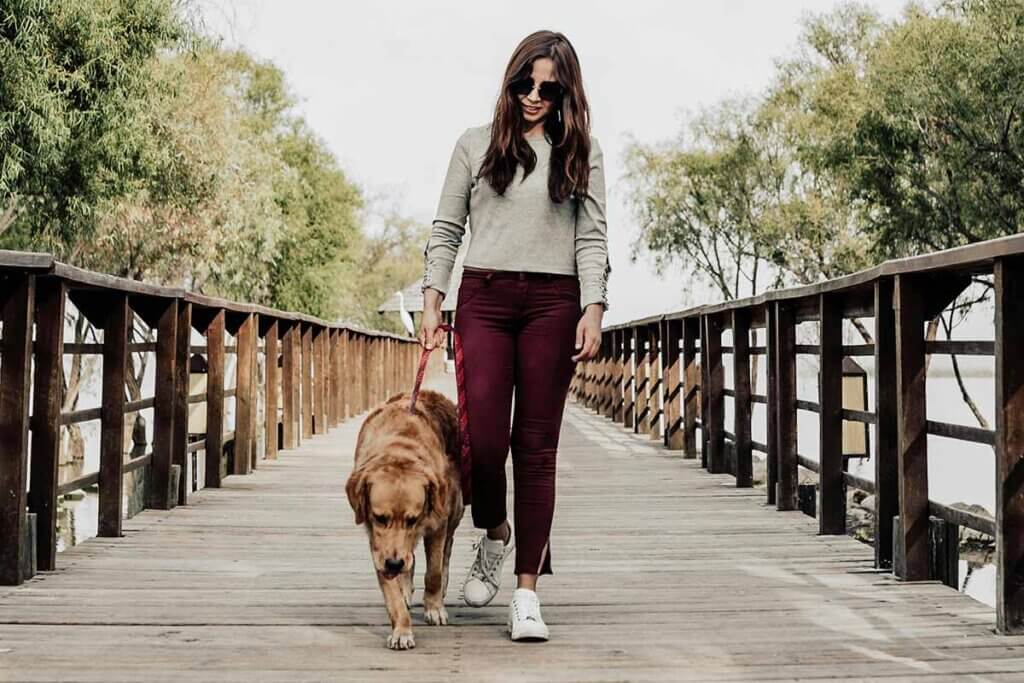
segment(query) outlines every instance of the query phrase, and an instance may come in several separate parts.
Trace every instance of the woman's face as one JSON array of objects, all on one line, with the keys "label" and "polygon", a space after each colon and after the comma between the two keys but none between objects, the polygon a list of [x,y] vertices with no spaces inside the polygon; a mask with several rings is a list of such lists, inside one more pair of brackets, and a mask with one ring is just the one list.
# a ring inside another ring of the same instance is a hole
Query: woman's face
[{"label": "woman's face", "polygon": [[524,119],[528,127],[543,121],[553,110],[555,104],[542,100],[539,96],[538,91],[540,84],[546,81],[556,81],[554,74],[554,63],[552,59],[547,57],[540,57],[533,61],[531,75],[535,86],[529,94],[518,98],[520,102]]}]

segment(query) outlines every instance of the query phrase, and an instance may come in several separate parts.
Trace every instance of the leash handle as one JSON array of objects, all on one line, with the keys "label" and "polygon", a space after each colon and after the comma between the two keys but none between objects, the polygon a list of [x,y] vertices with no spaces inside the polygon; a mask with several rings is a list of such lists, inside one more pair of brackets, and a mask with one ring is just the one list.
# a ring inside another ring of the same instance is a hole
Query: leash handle
[{"label": "leash handle", "polygon": [[[471,456],[468,426],[468,414],[465,397],[464,382],[464,367],[461,338],[453,326],[447,323],[441,323],[437,329],[453,332],[457,391],[457,407],[459,426],[459,466],[461,486],[464,504],[468,505],[471,501]],[[425,347],[422,351],[409,405],[409,412],[414,413],[417,398],[424,376],[427,363],[432,349]]]}]

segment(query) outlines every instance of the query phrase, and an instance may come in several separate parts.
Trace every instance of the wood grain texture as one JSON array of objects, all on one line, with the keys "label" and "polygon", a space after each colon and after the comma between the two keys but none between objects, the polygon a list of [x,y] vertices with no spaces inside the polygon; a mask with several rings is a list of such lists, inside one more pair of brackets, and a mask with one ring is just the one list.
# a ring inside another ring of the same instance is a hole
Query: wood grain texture
[{"label": "wood grain texture", "polygon": [[61,421],[61,412],[64,396],[63,358],[64,318],[66,303],[66,286],[57,278],[38,278],[35,304],[36,346],[31,429],[32,443],[30,475],[31,479],[28,498],[29,511],[36,514],[37,543],[36,552],[37,569],[49,571],[54,569],[56,561],[59,464]]},{"label": "wood grain texture", "polygon": [[[898,498],[897,405],[896,383],[892,381],[880,382],[875,381],[875,409],[876,421],[874,462],[875,502],[875,562],[878,569],[891,569],[893,565],[893,519],[899,512]],[[882,279],[875,284],[875,324],[874,345],[875,377],[892,378],[896,377],[896,358],[895,315],[893,307],[893,279]]]},{"label": "wood grain texture", "polygon": [[996,412],[996,454],[997,625],[1002,633],[1024,633],[1024,259],[1001,259],[995,264]]},{"label": "wood grain texture", "polygon": [[222,463],[222,456],[224,441],[225,363],[225,312],[221,310],[216,313],[206,329],[207,351],[206,423],[207,429],[205,439],[206,463],[204,479],[207,487],[221,487],[224,474]]},{"label": "wood grain texture", "polygon": [[236,380],[236,415],[233,469],[231,473],[236,475],[249,474],[252,470],[250,458],[255,439],[256,413],[255,396],[253,384],[255,355],[254,350],[256,333],[254,315],[248,314],[239,328],[237,337]]},{"label": "wood grain texture", "polygon": [[26,481],[28,474],[29,423],[32,352],[32,323],[35,304],[35,276],[27,273],[3,277],[2,308],[3,337],[0,346],[2,361],[0,365],[0,584],[19,584],[23,579],[23,557],[28,550],[22,542],[22,533],[26,520]]},{"label": "wood grain texture", "polygon": [[265,409],[264,427],[265,459],[275,459],[278,454],[279,396],[280,390],[279,343],[279,325],[278,321],[271,321],[264,338],[265,371],[264,375]]},{"label": "wood grain texture", "polygon": [[[418,572],[412,608],[417,648],[403,653],[385,649],[388,620],[370,563],[365,532],[353,525],[343,486],[361,420],[353,419],[281,456],[247,477],[227,477],[222,488],[198,491],[189,508],[145,511],[125,523],[124,539],[94,538],[61,554],[62,571],[45,573],[18,587],[0,588],[0,680],[21,681],[304,681],[526,681],[563,683],[609,681],[922,680],[1019,680],[1024,668],[1024,638],[995,636],[993,610],[939,583],[906,584],[874,570],[871,548],[845,536],[816,536],[817,522],[798,512],[765,511],[763,490],[734,488],[729,475],[708,475],[698,465],[569,401],[559,445],[559,497],[552,537],[554,575],[541,577],[539,592],[552,640],[544,645],[511,643],[503,628],[514,579],[511,561],[504,564],[502,589],[490,606],[470,609],[457,597],[478,531],[464,520],[456,535],[447,603],[452,625],[432,628],[422,622],[422,571]],[[426,382],[455,395],[451,375]],[[421,546],[416,567],[426,562]]]},{"label": "wood grain texture", "polygon": [[846,534],[846,496],[843,475],[842,365],[843,361],[842,344],[842,298],[834,294],[822,294],[819,300],[819,473],[820,501],[819,530],[820,534]]},{"label": "wood grain texture", "polygon": [[899,275],[895,277],[894,300],[896,339],[897,435],[900,527],[897,531],[905,565],[895,567],[899,575],[908,581],[928,580],[928,486],[926,388],[926,359],[924,349],[924,318],[921,284],[909,275]]},{"label": "wood grain texture", "polygon": [[[157,324],[156,370],[154,384],[155,400],[153,434],[151,481],[149,506],[161,509],[169,509],[175,501],[168,499],[168,489],[171,473],[175,424],[175,412],[177,401],[176,389],[177,373],[176,369],[178,337],[177,333],[178,301],[173,299],[165,302]],[[189,362],[187,353],[184,361]]]},{"label": "wood grain texture", "polygon": [[751,384],[750,343],[750,310],[734,310],[732,314],[733,352],[733,411],[734,421],[733,426],[736,467],[736,487],[752,487],[752,417]]},{"label": "wood grain texture", "polygon": [[100,443],[99,491],[99,518],[97,532],[99,536],[118,537],[122,535],[125,422],[125,382],[128,362],[127,339],[132,314],[129,308],[127,295],[113,292],[109,296],[103,330],[103,348]]},{"label": "wood grain texture", "polygon": [[188,422],[189,362],[191,339],[193,304],[179,300],[177,308],[178,319],[176,324],[175,379],[175,404],[173,416],[174,430],[171,460],[180,467],[180,481],[177,504],[182,505],[188,504],[192,480],[190,466],[191,459],[188,455]]},{"label": "wood grain texture", "polygon": [[795,344],[795,322],[794,311],[787,304],[778,303],[775,312],[776,338],[775,342],[776,352],[776,391],[774,396],[776,405],[777,467],[776,506],[779,511],[791,511],[797,509],[798,468],[797,463],[798,435],[797,410],[797,378]]}]

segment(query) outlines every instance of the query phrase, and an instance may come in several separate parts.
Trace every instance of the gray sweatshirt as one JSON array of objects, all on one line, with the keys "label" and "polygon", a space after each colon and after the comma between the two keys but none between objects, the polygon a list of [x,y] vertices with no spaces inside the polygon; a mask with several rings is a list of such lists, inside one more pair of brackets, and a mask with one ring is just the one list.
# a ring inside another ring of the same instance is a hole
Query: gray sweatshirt
[{"label": "gray sweatshirt", "polygon": [[437,211],[424,252],[424,274],[421,290],[429,287],[446,294],[456,255],[469,221],[470,239],[463,265],[491,269],[577,274],[581,285],[581,307],[598,302],[607,311],[606,283],[610,268],[607,247],[603,154],[596,138],[591,136],[589,193],[582,203],[572,198],[557,205],[548,195],[548,175],[551,145],[544,135],[528,139],[537,156],[537,165],[523,183],[523,168],[519,166],[504,196],[499,196],[485,179],[477,177],[490,140],[491,123],[466,129],[456,143],[445,178]]}]

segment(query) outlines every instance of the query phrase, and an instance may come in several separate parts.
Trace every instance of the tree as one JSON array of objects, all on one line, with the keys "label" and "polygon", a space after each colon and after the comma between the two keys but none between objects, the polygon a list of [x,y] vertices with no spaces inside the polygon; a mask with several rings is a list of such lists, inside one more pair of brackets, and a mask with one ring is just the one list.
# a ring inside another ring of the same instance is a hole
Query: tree
[{"label": "tree", "polygon": [[182,44],[190,33],[169,0],[9,0],[0,11],[0,231],[4,246],[46,249],[65,255],[64,247],[95,230],[102,202],[125,193],[136,178],[162,174],[159,155],[155,155],[145,117],[140,117],[148,102],[149,66],[159,51]]}]

